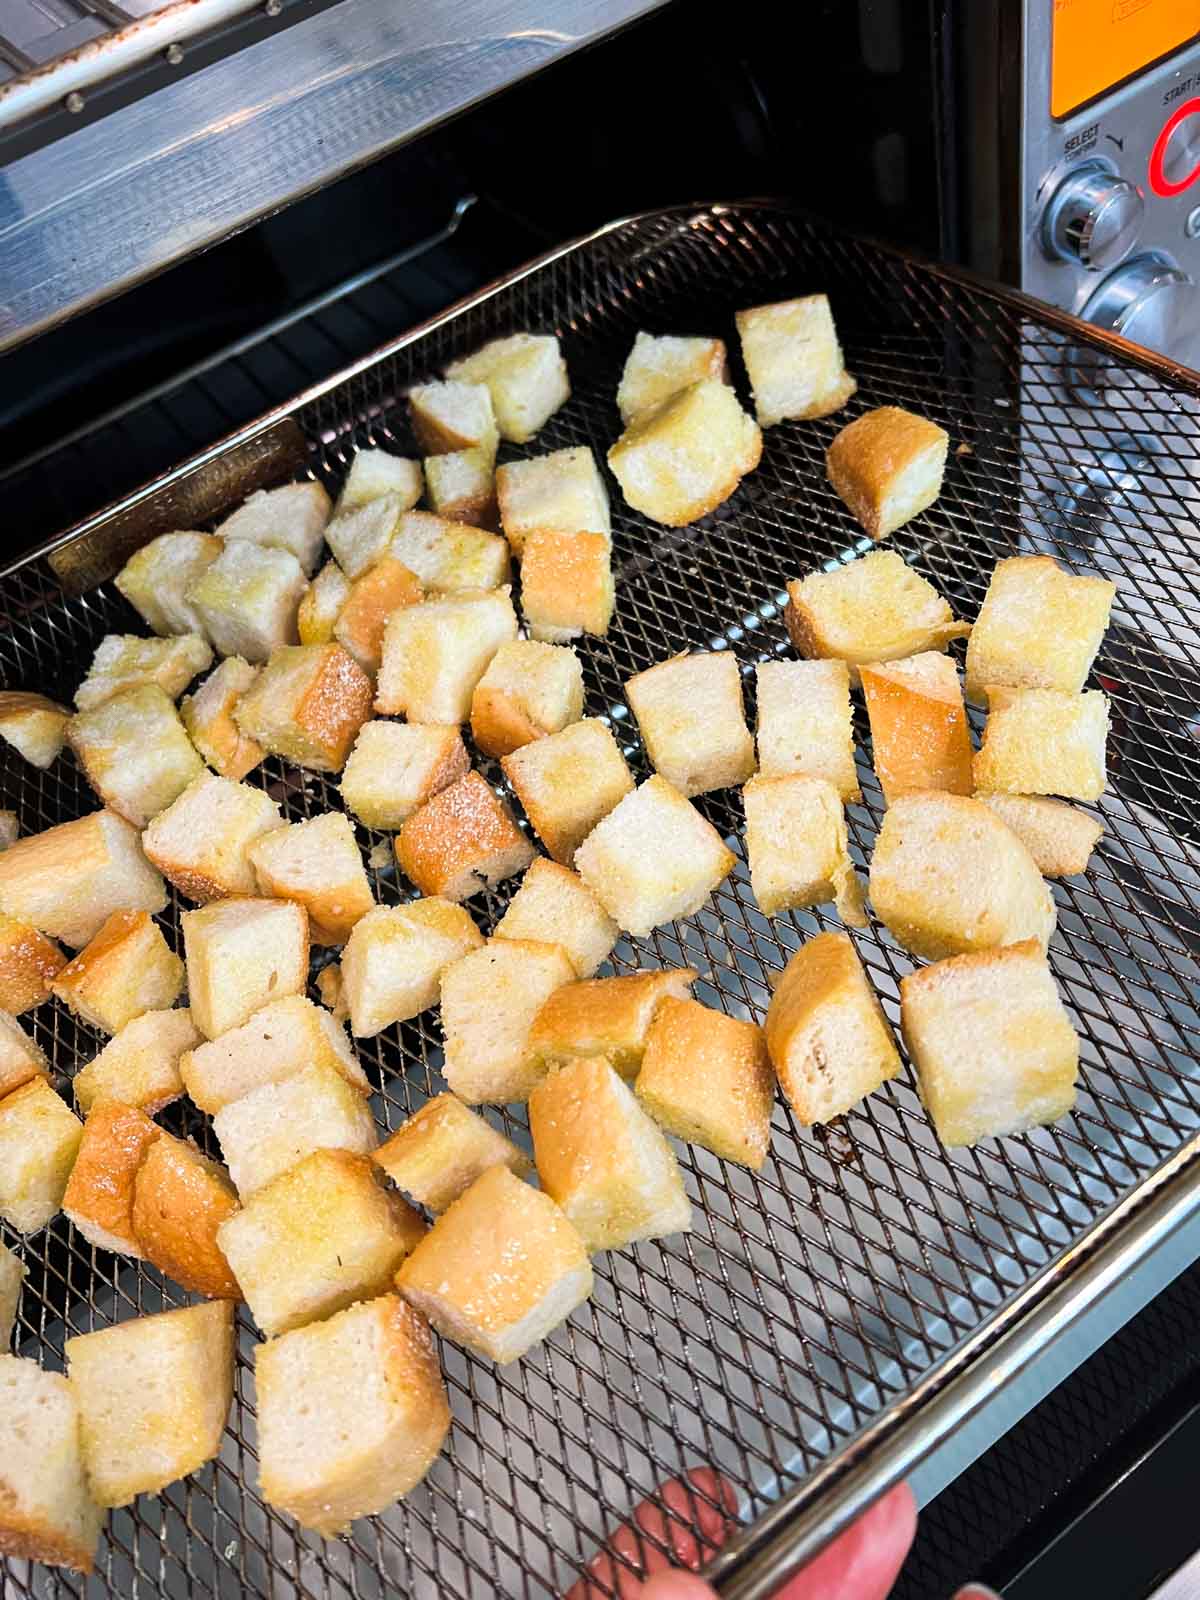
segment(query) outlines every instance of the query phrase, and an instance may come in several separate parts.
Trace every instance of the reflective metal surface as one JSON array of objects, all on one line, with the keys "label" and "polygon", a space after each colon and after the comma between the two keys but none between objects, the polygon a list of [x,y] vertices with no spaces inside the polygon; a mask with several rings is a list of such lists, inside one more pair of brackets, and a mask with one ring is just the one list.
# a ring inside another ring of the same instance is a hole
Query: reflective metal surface
[{"label": "reflective metal surface", "polygon": [[1048,254],[1083,265],[1089,271],[1107,270],[1125,257],[1138,239],[1145,205],[1135,185],[1117,176],[1110,162],[1096,160],[1067,175],[1047,207],[1043,223],[1043,238]]}]

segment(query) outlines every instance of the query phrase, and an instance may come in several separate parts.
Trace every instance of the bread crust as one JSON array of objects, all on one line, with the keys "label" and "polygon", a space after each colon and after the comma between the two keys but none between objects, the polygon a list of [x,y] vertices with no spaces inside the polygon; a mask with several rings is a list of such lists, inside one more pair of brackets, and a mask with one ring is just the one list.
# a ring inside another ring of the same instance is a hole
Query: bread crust
[{"label": "bread crust", "polygon": [[86,947],[58,972],[51,990],[84,1020],[112,1035],[145,1011],[170,1009],[181,992],[184,979],[184,963],[169,949],[159,928],[145,911],[115,911]]},{"label": "bread crust", "polygon": [[57,945],[37,931],[33,926],[0,912],[0,1010],[18,1016],[42,1003],[49,996],[53,980],[67,963],[67,958]]},{"label": "bread crust", "polygon": [[241,1291],[217,1240],[220,1225],[238,1209],[237,1195],[225,1169],[202,1154],[191,1143],[167,1134],[146,1149],[135,1178],[131,1210],[132,1231],[145,1257],[188,1291],[219,1299],[241,1299]]},{"label": "bread crust", "polygon": [[[930,420],[892,405],[871,410],[845,426],[836,436],[825,455],[828,480],[866,532],[878,542],[934,503],[940,492],[950,436]],[[907,493],[901,506],[890,503],[907,475],[914,474],[920,466],[925,479],[915,492]]]},{"label": "bread crust", "polygon": [[973,752],[957,668],[949,656],[928,652],[884,664],[860,665],[860,675],[871,728],[875,771],[888,804],[899,795],[924,790],[940,790],[966,796],[974,792],[972,769]]},{"label": "bread crust", "polygon": [[506,807],[480,773],[472,771],[435,795],[402,824],[395,842],[396,858],[401,869],[425,895],[460,901],[525,869],[536,853]]},{"label": "bread crust", "polygon": [[235,716],[240,730],[270,752],[318,771],[340,772],[363,723],[368,720],[374,691],[370,677],[339,642],[322,645],[288,645],[273,651],[259,678],[237,705]]},{"label": "bread crust", "polygon": [[573,982],[554,992],[544,1003],[530,1028],[529,1047],[531,1060],[543,1067],[577,1058],[604,1057],[623,1078],[635,1078],[642,1062],[647,1035],[657,1011],[667,998],[686,1000],[699,974],[692,968],[642,971],[629,975]]},{"label": "bread crust", "polygon": [[84,1238],[100,1247],[137,1258],[143,1254],[132,1215],[137,1172],[150,1146],[164,1134],[143,1111],[112,1101],[98,1104],[88,1115],[63,1200],[63,1209]]},{"label": "bread crust", "polygon": [[136,829],[114,813],[102,810],[22,839],[0,854],[0,909],[75,948],[85,946],[112,913],[119,909],[144,909],[153,914],[164,910],[168,898],[160,875],[146,862]]},{"label": "bread crust", "polygon": [[334,638],[348,650],[363,670],[372,675],[378,671],[381,658],[383,634],[387,620],[394,611],[420,602],[425,596],[419,579],[401,562],[386,555],[365,573],[352,582],[333,629]]},{"label": "bread crust", "polygon": [[446,1210],[482,1173],[494,1165],[504,1165],[519,1179],[529,1176],[533,1164],[519,1148],[451,1093],[442,1093],[429,1100],[381,1144],[371,1157],[395,1184],[436,1214]]}]

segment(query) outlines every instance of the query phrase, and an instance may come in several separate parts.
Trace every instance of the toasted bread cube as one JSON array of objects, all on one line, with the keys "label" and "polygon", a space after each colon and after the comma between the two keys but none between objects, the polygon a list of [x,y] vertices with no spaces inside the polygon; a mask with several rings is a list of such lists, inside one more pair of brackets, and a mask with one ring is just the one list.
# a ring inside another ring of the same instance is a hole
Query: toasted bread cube
[{"label": "toasted bread cube", "polygon": [[423,1220],[403,1199],[387,1192],[370,1158],[343,1150],[321,1149],[256,1191],[243,1208],[221,1225],[218,1237],[258,1326],[269,1338],[327,1317],[354,1303],[389,1291],[399,1265],[428,1230]]},{"label": "toasted bread cube", "polygon": [[261,762],[265,753],[255,741],[246,737],[237,726],[234,711],[240,699],[252,686],[261,670],[237,656],[224,658],[193,694],[185,698],[180,707],[180,716],[188,736],[205,761],[223,778],[238,781]]},{"label": "toasted bread cube", "polygon": [[222,1107],[212,1120],[233,1181],[243,1201],[317,1149],[342,1149],[366,1155],[377,1146],[375,1125],[368,1102],[340,1071],[324,1063],[307,1065],[284,1080],[265,1083]]},{"label": "toasted bread cube", "polygon": [[37,1077],[48,1078],[50,1071],[49,1061],[42,1050],[9,1013],[0,1009],[0,1099]]},{"label": "toasted bread cube", "polygon": [[43,1228],[59,1211],[82,1135],[82,1125],[43,1076],[35,1076],[0,1100],[0,1217],[18,1232],[30,1234]]},{"label": "toasted bread cube", "polygon": [[327,1008],[334,1021],[340,1025],[349,1020],[349,1005],[340,963],[331,963],[323,968],[316,976],[315,983],[323,1006]]},{"label": "toasted bread cube", "polygon": [[372,910],[358,923],[342,955],[342,976],[353,1034],[360,1037],[375,1035],[394,1022],[406,1020],[438,1004],[441,976],[445,968],[485,943],[469,912],[445,899],[432,897]]},{"label": "toasted bread cube", "polygon": [[498,433],[489,390],[483,382],[442,381],[417,385],[408,392],[409,411],[413,432],[424,455],[430,457],[482,447],[494,457],[498,441]]},{"label": "toasted bread cube", "polygon": [[757,424],[743,412],[733,390],[715,379],[704,379],[638,414],[608,453],[608,461],[630,506],[666,526],[684,526],[711,512],[733,494],[743,477],[760,463],[763,439]]},{"label": "toasted bread cube", "polygon": [[86,1474],[99,1504],[110,1507],[128,1505],[141,1493],[155,1493],[202,1467],[217,1454],[232,1399],[235,1338],[232,1303],[211,1300],[203,1304],[134,1319],[65,1341],[69,1380],[79,1403],[81,1437]]},{"label": "toasted bread cube", "polygon": [[154,1114],[185,1093],[180,1071],[180,1058],[202,1040],[187,1007],[162,1011],[149,1011],[129,1022],[72,1080],[76,1103],[86,1117],[96,1105],[114,1100]]},{"label": "toasted bread cube", "polygon": [[466,524],[477,530],[496,528],[498,517],[493,453],[484,447],[428,457],[424,464],[429,503],[434,513],[445,520]]},{"label": "toasted bread cube", "polygon": [[532,1162],[515,1144],[448,1092],[432,1097],[373,1153],[373,1159],[394,1183],[436,1214],[445,1211],[485,1171],[500,1164],[521,1179],[533,1172]]},{"label": "toasted bread cube", "polygon": [[389,554],[409,567],[418,577],[426,589],[434,593],[453,594],[492,590],[508,582],[510,569],[508,545],[501,535],[429,512],[411,511],[401,517],[389,548]]},{"label": "toasted bread cube", "polygon": [[52,986],[53,993],[85,1021],[113,1036],[143,1013],[171,1008],[183,987],[184,963],[168,947],[161,931],[145,911],[115,911],[86,947],[59,973]]},{"label": "toasted bread cube", "polygon": [[805,1126],[829,1122],[853,1108],[864,1097],[901,1072],[901,1063],[891,1029],[848,934],[829,932],[810,939],[791,958],[776,984],[764,1023],[767,1048],[780,1084],[798,1122]]},{"label": "toasted bread cube", "polygon": [[317,771],[340,771],[362,724],[369,716],[373,691],[370,678],[342,645],[284,646],[274,651],[255,683],[238,704],[234,715],[241,731],[271,753]]},{"label": "toasted bread cube", "polygon": [[1038,796],[985,793],[978,797],[1015,832],[1029,851],[1044,877],[1065,877],[1086,873],[1091,854],[1104,832],[1103,824],[1085,812],[1059,801]]},{"label": "toasted bread cube", "polygon": [[764,430],[782,421],[825,417],[839,410],[857,390],[857,383],[847,374],[828,298],[823,293],[739,311],[735,316],[745,364],[754,395],[757,420]]},{"label": "toasted bread cube", "polygon": [[487,1169],[445,1212],[397,1272],[400,1293],[450,1339],[503,1365],[514,1361],[543,1339],[591,1294],[593,1272],[583,1240],[548,1194],[533,1189],[501,1164]]},{"label": "toasted bread cube", "polygon": [[659,1006],[668,998],[687,999],[698,974],[692,968],[640,971],[629,975],[573,982],[553,992],[540,1008],[530,1028],[526,1052],[532,1064],[543,1071],[564,1062],[581,1058],[604,1057],[623,1078],[635,1079],[641,1065],[648,1033]]},{"label": "toasted bread cube", "polygon": [[685,797],[744,783],[755,771],[754,744],[745,721],[739,665],[731,651],[680,654],[626,680],[625,692],[653,766]]},{"label": "toasted bread cube", "polygon": [[238,655],[252,663],[263,663],[276,648],[295,643],[298,637],[296,617],[307,585],[304,569],[291,553],[244,539],[227,540],[216,560],[189,585],[185,598],[202,622],[205,633],[220,655]]},{"label": "toasted bread cube", "polygon": [[289,900],[231,897],[182,915],[190,1009],[194,1023],[210,1040],[244,1022],[269,1002],[303,992],[306,985],[309,953],[308,919],[304,909]]},{"label": "toasted bread cube", "polygon": [[371,1089],[343,1028],[329,1013],[298,993],[266,1004],[245,1022],[207,1042],[197,1037],[180,1059],[179,1072],[188,1093],[200,1110],[213,1114],[265,1084],[281,1082],[314,1064],[336,1071],[365,1098]]},{"label": "toasted bread cube", "polygon": [[352,582],[333,631],[335,639],[346,648],[364,670],[372,675],[377,672],[381,660],[383,635],[386,622],[395,611],[420,602],[425,595],[420,581],[403,563],[386,555],[365,573]]},{"label": "toasted bread cube", "polygon": [[627,796],[592,831],[574,855],[576,869],[623,931],[641,937],[663,924],[694,914],[729,873],[736,860],[711,824],[665,779],[656,774]]},{"label": "toasted bread cube", "polygon": [[240,1287],[219,1243],[219,1230],[238,1209],[237,1196],[226,1170],[187,1142],[164,1133],[148,1147],[135,1176],[132,1210],[133,1230],[144,1257],[190,1292],[218,1299],[241,1299]]},{"label": "toasted bread cube", "polygon": [[255,1351],[261,1493],[267,1502],[328,1539],[336,1536],[358,1518],[378,1514],[418,1484],[434,1462],[450,1427],[451,1415],[432,1337],[425,1319],[396,1295],[356,1304],[329,1319],[260,1344]]},{"label": "toasted bread cube", "polygon": [[350,580],[360,577],[388,553],[394,535],[406,508],[404,495],[389,493],[368,501],[354,508],[339,512],[326,528],[326,539],[345,577]]},{"label": "toasted bread cube", "polygon": [[546,1066],[532,1061],[528,1044],[531,1025],[550,993],[576,978],[571,962],[561,947],[538,941],[494,940],[446,967],[441,974],[442,1023],[445,1035],[444,1077],[451,1090],[467,1104],[523,1102],[544,1074]]},{"label": "toasted bread cube", "polygon": [[16,842],[20,834],[19,822],[15,812],[3,808],[0,812],[0,852]]},{"label": "toasted bread cube", "polygon": [[517,825],[507,805],[478,772],[472,771],[435,795],[402,824],[395,841],[396,859],[402,871],[415,883],[423,895],[461,901],[524,870],[535,855],[534,849]]},{"label": "toasted bread cube", "polygon": [[496,938],[540,941],[559,945],[567,954],[578,977],[588,979],[609,956],[619,937],[619,928],[579,876],[570,869],[539,855],[530,865],[519,888],[492,934]]},{"label": "toasted bread cube", "polygon": [[449,364],[445,374],[448,379],[485,384],[490,392],[494,414],[501,438],[514,443],[527,443],[570,396],[567,369],[556,337],[520,333],[491,341],[471,355]]},{"label": "toasted bread cube", "polygon": [[811,658],[844,660],[850,666],[852,683],[858,683],[857,665],[897,659],[929,650],[942,650],[950,640],[970,634],[970,624],[956,622],[946,601],[894,551],[873,551],[829,572],[812,573],[787,585],[789,600],[784,617],[791,642],[800,655]]},{"label": "toasted bread cube", "polygon": [[988,685],[1052,689],[1072,695],[1081,692],[1105,633],[1117,587],[1109,579],[1066,572],[1051,556],[1038,555],[1007,558],[997,563],[968,645],[966,661],[966,694],[971,701],[986,704]]},{"label": "toasted bread cube", "polygon": [[0,1358],[0,1555],[91,1573],[103,1517],[87,1482],[81,1449],[78,1404],[70,1382],[61,1374],[43,1370],[33,1361],[2,1354]]},{"label": "toasted bread cube", "polygon": [[703,1146],[721,1158],[759,1169],[768,1155],[775,1081],[762,1028],[756,1023],[717,1012],[693,1000],[669,996],[661,1000],[647,1034],[643,1057],[634,1087],[640,1103],[666,1131],[683,1140]]},{"label": "toasted bread cube", "polygon": [[916,1069],[921,1098],[941,1142],[948,1147],[971,1146],[986,1138],[1003,1137],[1053,1122],[1073,1108],[1079,1057],[1079,1041],[1058,993],[1042,948],[1033,939],[998,949],[960,955],[908,974],[901,981],[901,1023],[904,1040]]},{"label": "toasted bread cube", "polygon": [[203,761],[189,740],[175,708],[167,694],[157,685],[148,684],[122,691],[91,710],[79,712],[68,723],[67,738],[89,782],[104,803],[140,829],[165,808],[204,770]]},{"label": "toasted bread cube", "polygon": [[949,656],[927,651],[912,657],[860,667],[860,676],[871,727],[874,767],[887,803],[904,794],[926,790],[940,790],[966,796],[973,792],[972,764],[973,752],[957,667]]},{"label": "toasted bread cube", "polygon": [[[49,997],[51,982],[68,960],[58,946],[46,938],[31,925],[0,912],[0,1011],[15,1017],[40,1004]],[[4,1076],[0,1069],[0,1082]]]},{"label": "toasted bread cube", "polygon": [[361,449],[356,451],[336,506],[336,514],[340,515],[388,495],[397,495],[402,502],[401,509],[406,510],[418,504],[424,489],[420,463],[415,460],[395,456],[381,449]]},{"label": "toasted bread cube", "polygon": [[569,867],[580,844],[626,795],[635,787],[628,765],[607,725],[595,719],[585,719],[508,754],[502,761],[503,770],[542,841],[556,860]]},{"label": "toasted bread cube", "polygon": [[[21,1260],[5,1247],[0,1244],[0,1353],[7,1353],[11,1342],[19,1304],[22,1285],[27,1270]],[[2,1532],[0,1532],[0,1552],[4,1549]],[[0,1529],[4,1522],[0,1517]]]},{"label": "toasted bread cube", "polygon": [[309,583],[297,611],[297,628],[300,643],[305,645],[329,643],[333,640],[336,623],[350,594],[351,583],[335,559],[325,563]]},{"label": "toasted bread cube", "polygon": [[622,423],[628,425],[641,412],[701,380],[712,379],[728,384],[729,374],[726,348],[723,340],[703,337],[658,336],[639,330],[625,364],[616,397]]},{"label": "toasted bread cube", "polygon": [[855,762],[849,670],[843,660],[783,661],[760,663],[756,668],[758,761],[760,776],[766,778],[798,774],[830,781],[843,801],[851,804],[862,800]]},{"label": "toasted bread cube", "polygon": [[138,636],[109,634],[104,637],[94,654],[88,673],[76,692],[75,701],[80,711],[96,708],[117,693],[149,683],[155,683],[174,701],[194,677],[212,664],[212,651],[205,639],[196,632],[167,638],[144,639]]},{"label": "toasted bread cube", "polygon": [[470,759],[457,724],[446,725],[371,721],[363,725],[341,776],[341,795],[348,809],[370,828],[396,830],[427,801],[470,771]]},{"label": "toasted bread cube", "polygon": [[1100,690],[1073,694],[1051,689],[1013,689],[990,686],[988,693],[990,708],[980,749],[974,758],[974,784],[979,793],[1051,794],[1088,802],[1098,801],[1106,786],[1106,745],[1109,717],[1109,700]]},{"label": "toasted bread cube", "polygon": [[521,557],[528,535],[540,530],[561,534],[590,532],[612,538],[608,494],[593,452],[585,446],[572,447],[501,465],[496,472],[496,488],[503,532],[514,554]]},{"label": "toasted bread cube", "polygon": [[308,911],[311,940],[321,944],[344,945],[357,921],[375,905],[352,825],[342,812],[326,812],[316,817],[280,828],[262,836],[248,850],[261,893],[295,901]]},{"label": "toasted bread cube", "polygon": [[102,810],[22,839],[0,854],[0,910],[77,949],[88,942],[115,909],[143,909],[156,914],[168,903],[162,879],[144,857],[138,832],[114,812]]},{"label": "toasted bread cube", "polygon": [[190,587],[220,555],[224,542],[212,534],[185,531],[166,533],[150,541],[132,556],[115,578],[114,585],[138,612],[155,633],[160,635],[203,634],[205,630],[203,620],[186,597]]},{"label": "toasted bread cube", "polygon": [[297,560],[308,576],[314,571],[324,539],[324,532],[332,511],[330,497],[322,485],[313,480],[285,485],[271,490],[256,490],[220,526],[217,533],[227,541],[244,540],[260,546],[284,550]]},{"label": "toasted bread cube", "polygon": [[88,1115],[61,1205],[72,1224],[89,1243],[112,1252],[137,1258],[142,1255],[132,1216],[136,1174],[149,1147],[163,1132],[143,1111],[112,1101],[99,1104]]},{"label": "toasted bread cube", "polygon": [[471,707],[471,730],[476,743],[486,754],[500,757],[549,734],[555,733],[582,718],[584,695],[581,666],[574,648],[526,639],[518,639],[501,645],[474,691]]},{"label": "toasted bread cube", "polygon": [[278,805],[263,791],[203,771],[166,810],[160,813],[145,831],[142,842],[148,858],[188,898],[201,904],[231,895],[255,895],[259,889],[250,855],[251,847],[268,832],[282,830],[284,822]]},{"label": "toasted bread cube", "polygon": [[941,491],[950,436],[934,422],[897,407],[887,406],[871,410],[845,426],[835,437],[825,456],[828,480],[864,530],[876,541],[883,539],[933,504]]},{"label": "toasted bread cube", "polygon": [[392,616],[386,626],[375,700],[376,712],[406,714],[410,722],[459,724],[468,720],[473,691],[501,644],[517,636],[517,620],[507,589],[458,594],[404,609]]},{"label": "toasted bread cube", "polygon": [[15,748],[27,761],[41,769],[48,769],[59,756],[65,743],[67,726],[71,712],[42,695],[17,691],[0,691],[0,737]]},{"label": "toasted bread cube", "polygon": [[562,533],[550,530],[535,530],[526,540],[522,563],[522,610],[534,640],[561,644],[585,634],[605,636],[616,604],[608,536],[594,533]]},{"label": "toasted bread cube", "polygon": [[863,893],[849,855],[845,817],[838,793],[827,780],[796,774],[775,778],[756,778],[742,790],[746,819],[746,850],[755,900],[765,915],[834,901],[843,920],[853,926],[867,926]]},{"label": "toasted bread cube", "polygon": [[905,949],[928,961],[1033,939],[1045,950],[1056,921],[1055,905],[1031,855],[1016,835],[980,800],[936,791],[900,797],[887,808],[870,865],[869,894],[876,914]]}]

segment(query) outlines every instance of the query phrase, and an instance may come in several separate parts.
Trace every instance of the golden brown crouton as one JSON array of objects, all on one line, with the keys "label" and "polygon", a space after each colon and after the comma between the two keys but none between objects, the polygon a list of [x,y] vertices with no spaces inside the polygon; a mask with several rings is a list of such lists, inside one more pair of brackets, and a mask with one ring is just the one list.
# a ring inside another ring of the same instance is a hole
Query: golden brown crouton
[{"label": "golden brown crouton", "polygon": [[785,420],[825,417],[840,409],[856,391],[856,381],[847,374],[828,299],[823,293],[739,311],[735,318],[760,426],[765,429]]},{"label": "golden brown crouton", "polygon": [[254,683],[260,669],[233,655],[223,660],[191,696],[185,697],[180,706],[181,720],[192,742],[208,764],[223,777],[237,782],[262,761],[265,752],[256,742],[246,737],[237,726],[233,713],[241,697]]},{"label": "golden brown crouton", "polygon": [[887,803],[900,795],[925,790],[941,790],[966,796],[973,792],[972,765],[973,754],[957,667],[948,656],[931,651],[906,658],[859,668],[871,728],[874,766]]},{"label": "golden brown crouton", "polygon": [[340,789],[346,807],[368,827],[395,830],[425,802],[470,771],[470,761],[458,724],[403,723],[377,720],[364,723],[342,773]]},{"label": "golden brown crouton", "polygon": [[311,941],[321,944],[344,944],[358,920],[375,906],[352,825],[343,813],[333,811],[266,833],[250,846],[249,853],[261,893],[294,901],[308,912]]},{"label": "golden brown crouton", "polygon": [[432,797],[403,823],[395,840],[396,858],[401,869],[425,895],[460,901],[523,870],[535,856],[532,845],[516,824],[507,806],[478,772],[470,772]]},{"label": "golden brown crouton", "polygon": [[85,946],[115,909],[143,909],[157,914],[168,902],[162,879],[144,857],[138,832],[116,813],[102,810],[22,839],[0,854],[0,910],[73,947]]},{"label": "golden brown crouton", "polygon": [[625,692],[653,766],[685,797],[747,782],[755,770],[755,746],[745,722],[740,671],[736,657],[729,651],[680,654],[626,680]]},{"label": "golden brown crouton", "polygon": [[442,1093],[432,1098],[398,1128],[374,1153],[372,1158],[399,1188],[436,1214],[446,1210],[486,1169],[501,1164],[521,1179],[532,1171],[532,1162],[513,1143],[450,1093]]},{"label": "golden brown crouton", "polygon": [[826,465],[829,481],[865,531],[878,542],[930,506],[940,495],[950,436],[935,423],[897,407],[885,406],[868,412],[843,427],[827,450]]},{"label": "golden brown crouton", "polygon": [[165,811],[161,812],[144,832],[142,842],[148,858],[189,899],[202,904],[228,895],[256,895],[258,886],[248,850],[266,833],[284,827],[280,807],[262,790],[202,771]]},{"label": "golden brown crouton", "polygon": [[40,1004],[49,996],[51,983],[68,959],[58,947],[29,924],[0,912],[0,1010],[15,1017]]},{"label": "golden brown crouton", "polygon": [[274,651],[253,687],[241,698],[234,714],[240,730],[269,752],[318,771],[341,771],[359,730],[369,716],[373,692],[371,679],[340,644],[287,646]]},{"label": "golden brown crouton", "polygon": [[160,929],[145,911],[114,911],[87,946],[57,975],[51,991],[89,1024],[113,1035],[145,1012],[171,1008],[183,987],[184,963],[171,952]]},{"label": "golden brown crouton", "polygon": [[475,689],[471,706],[471,731],[477,746],[487,754],[501,757],[534,740],[559,731],[582,717],[584,696],[581,664],[573,648],[520,638],[501,645]]},{"label": "golden brown crouton", "polygon": [[732,495],[743,477],[759,464],[763,440],[757,424],[742,411],[733,389],[714,379],[705,379],[638,414],[608,453],[608,461],[630,506],[666,526],[685,526],[710,512]]},{"label": "golden brown crouton", "polygon": [[221,1225],[238,1210],[237,1196],[226,1170],[187,1142],[164,1133],[146,1150],[135,1177],[131,1217],[134,1234],[144,1257],[187,1290],[213,1298],[240,1299],[239,1285],[221,1248],[218,1235]]},{"label": "golden brown crouton", "polygon": [[503,770],[540,838],[556,861],[569,866],[579,845],[634,787],[632,774],[610,729],[597,719],[583,719],[556,733],[515,750],[502,759]]}]

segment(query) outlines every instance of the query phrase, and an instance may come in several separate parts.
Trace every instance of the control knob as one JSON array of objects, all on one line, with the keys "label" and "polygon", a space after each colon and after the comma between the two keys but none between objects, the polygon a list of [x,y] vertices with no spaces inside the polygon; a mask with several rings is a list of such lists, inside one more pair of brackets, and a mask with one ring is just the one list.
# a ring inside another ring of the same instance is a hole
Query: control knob
[{"label": "control knob", "polygon": [[1142,223],[1145,202],[1135,186],[1120,176],[1105,158],[1096,158],[1072,170],[1056,188],[1046,208],[1042,223],[1043,244],[1048,256],[1080,264],[1092,271],[1106,270],[1124,259],[1136,243]]},{"label": "control knob", "polygon": [[[1147,251],[1122,264],[1099,284],[1080,312],[1082,319],[1150,349],[1186,361],[1191,358],[1194,280],[1162,251]],[[1068,378],[1076,388],[1096,392],[1104,388],[1107,363],[1101,351],[1077,345],[1068,356]]]}]

